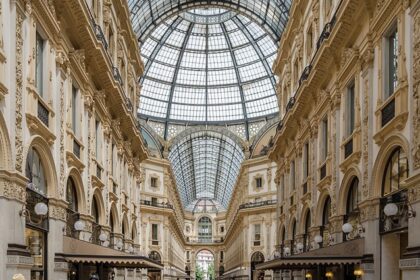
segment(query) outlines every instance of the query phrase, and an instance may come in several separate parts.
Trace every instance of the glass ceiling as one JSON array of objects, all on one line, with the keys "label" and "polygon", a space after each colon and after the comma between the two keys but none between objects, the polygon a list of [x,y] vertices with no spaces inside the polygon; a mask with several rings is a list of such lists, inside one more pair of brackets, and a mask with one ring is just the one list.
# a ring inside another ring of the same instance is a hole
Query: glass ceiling
[{"label": "glass ceiling", "polygon": [[252,0],[216,0],[208,1],[186,0],[128,0],[129,7],[132,15],[132,19],[133,27],[139,38],[140,42],[145,42],[147,38],[154,29],[170,17],[176,14],[199,7],[202,7],[210,4],[221,8],[233,10],[243,14],[249,17],[256,23],[263,27],[266,31],[274,40],[278,41],[287,23],[289,11],[291,4],[291,0],[260,0],[256,1]]},{"label": "glass ceiling", "polygon": [[[275,89],[276,81],[271,69],[276,53],[276,45],[269,35],[257,24],[246,17],[220,8],[203,8],[188,11],[167,20],[156,28],[142,46],[142,56],[146,66],[142,80],[142,92],[139,113],[142,118],[164,122],[167,127],[169,122],[195,124],[199,123],[212,124],[235,123],[247,123],[252,120],[275,116],[279,111]],[[163,138],[167,139],[167,129]]]},{"label": "glass ceiling", "polygon": [[241,164],[244,158],[244,154],[240,146],[236,144],[233,140],[222,134],[210,131],[200,131],[189,135],[173,145],[169,153],[169,157],[175,177],[177,186],[184,208],[193,210],[197,200],[204,199],[209,199],[217,201],[222,208],[226,209],[230,200],[236,180],[238,176]]}]

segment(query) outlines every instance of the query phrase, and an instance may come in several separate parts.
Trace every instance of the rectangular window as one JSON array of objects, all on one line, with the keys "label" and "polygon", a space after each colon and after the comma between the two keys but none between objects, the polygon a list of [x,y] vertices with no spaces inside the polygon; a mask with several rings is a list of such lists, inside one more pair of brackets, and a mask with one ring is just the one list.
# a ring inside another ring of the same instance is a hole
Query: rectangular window
[{"label": "rectangular window", "polygon": [[222,233],[224,233],[224,226],[221,226],[220,231]]},{"label": "rectangular window", "polygon": [[222,262],[224,257],[224,253],[222,250],[220,253],[220,259]]},{"label": "rectangular window", "polygon": [[259,224],[255,224],[254,227],[254,241],[260,241],[261,239],[261,225]]},{"label": "rectangular window", "polygon": [[35,70],[35,86],[40,96],[43,97],[43,92],[44,68],[43,70],[44,62],[44,49],[45,41],[37,31],[36,35],[36,39]]},{"label": "rectangular window", "polygon": [[99,160],[100,155],[99,151],[101,150],[99,148],[100,144],[100,136],[99,138],[100,131],[99,133],[100,126],[100,122],[97,120],[95,120],[95,151],[96,159]]},{"label": "rectangular window", "polygon": [[355,124],[355,85],[353,82],[347,89],[347,101],[346,99],[347,109],[346,119],[347,125],[347,136],[349,136],[353,133]]},{"label": "rectangular window", "polygon": [[385,62],[386,68],[386,76],[385,81],[387,81],[385,92],[385,98],[389,97],[394,93],[396,88],[397,88],[398,82],[397,72],[398,68],[398,31],[396,26],[389,34],[386,38],[386,64]]},{"label": "rectangular window", "polygon": [[115,154],[113,153],[116,153],[115,146],[115,144],[112,144],[111,159],[111,173],[113,177],[115,176],[116,166]]},{"label": "rectangular window", "polygon": [[284,175],[282,175],[280,181],[280,201],[282,202],[284,199],[284,192],[285,184]]},{"label": "rectangular window", "polygon": [[294,190],[295,188],[295,162],[293,161],[291,162],[290,171],[290,178],[291,190]]},{"label": "rectangular window", "polygon": [[259,177],[255,179],[256,183],[256,188],[262,188],[262,179],[263,178]]},{"label": "rectangular window", "polygon": [[153,241],[157,241],[158,239],[158,224],[152,224],[152,239]]},{"label": "rectangular window", "polygon": [[305,181],[309,174],[309,144],[308,142],[304,144],[303,159],[303,173],[304,179]]},{"label": "rectangular window", "polygon": [[190,258],[190,251],[186,251],[186,257],[188,261]]},{"label": "rectangular window", "polygon": [[155,177],[151,177],[151,179],[150,183],[152,188],[157,188],[157,178]]},{"label": "rectangular window", "polygon": [[321,158],[323,161],[326,160],[328,152],[328,120],[326,117],[322,122],[322,134],[321,145],[322,156]]},{"label": "rectangular window", "polygon": [[76,135],[77,131],[77,126],[78,128],[77,121],[77,104],[78,90],[73,84],[72,86],[72,97],[71,102],[72,120],[72,129],[74,134]]}]

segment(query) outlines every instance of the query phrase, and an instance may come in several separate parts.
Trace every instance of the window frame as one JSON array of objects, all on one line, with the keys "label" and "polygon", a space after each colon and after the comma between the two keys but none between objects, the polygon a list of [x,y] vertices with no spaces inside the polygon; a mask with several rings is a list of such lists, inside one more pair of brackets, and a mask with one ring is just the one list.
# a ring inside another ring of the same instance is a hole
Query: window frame
[{"label": "window frame", "polygon": [[383,82],[384,88],[383,92],[384,100],[386,100],[392,96],[396,91],[398,87],[398,63],[399,55],[398,57],[399,39],[398,41],[399,32],[397,22],[394,22],[388,30],[384,35],[383,40],[384,51],[383,58],[384,65],[383,70],[384,71],[383,76],[384,77]]}]

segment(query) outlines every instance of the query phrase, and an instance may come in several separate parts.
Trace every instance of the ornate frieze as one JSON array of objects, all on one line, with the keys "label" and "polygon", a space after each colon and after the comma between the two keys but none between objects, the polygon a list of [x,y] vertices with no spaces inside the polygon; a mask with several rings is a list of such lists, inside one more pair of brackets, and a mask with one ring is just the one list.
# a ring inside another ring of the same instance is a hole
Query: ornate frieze
[{"label": "ornate frieze", "polygon": [[23,141],[22,136],[23,108],[23,65],[22,67],[23,61],[23,24],[24,16],[18,8],[16,10],[16,31],[15,29],[16,41],[15,62],[16,82],[15,105],[16,103],[15,112],[15,138],[16,156],[15,167],[17,171],[22,172],[23,164]]},{"label": "ornate frieze", "polygon": [[420,168],[420,9],[418,9],[413,16],[413,23],[414,21],[413,32],[414,36],[413,37],[413,108],[412,121],[413,133],[412,138],[413,168],[416,169]]}]

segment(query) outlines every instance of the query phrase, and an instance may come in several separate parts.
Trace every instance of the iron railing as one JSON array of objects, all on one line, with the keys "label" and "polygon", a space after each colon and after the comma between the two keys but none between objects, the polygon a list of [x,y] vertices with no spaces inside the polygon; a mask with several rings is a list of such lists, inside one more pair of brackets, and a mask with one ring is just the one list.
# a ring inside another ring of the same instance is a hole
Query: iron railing
[{"label": "iron railing", "polygon": [[251,202],[245,203],[240,205],[239,208],[240,209],[254,208],[259,207],[271,205],[275,205],[277,202],[277,200],[266,200],[264,201],[255,202]]},{"label": "iron railing", "polygon": [[382,127],[384,126],[395,117],[395,99],[393,99],[384,107],[382,108],[381,113],[381,123]]},{"label": "iron railing", "polygon": [[76,157],[80,159],[80,155],[81,147],[79,143],[75,140],[73,142],[73,152]]},{"label": "iron railing", "polygon": [[41,103],[43,102],[38,101],[38,106],[37,113],[38,117],[41,121],[41,122],[45,124],[45,126],[49,127],[49,110]]},{"label": "iron railing", "polygon": [[156,207],[161,208],[173,209],[173,206],[169,203],[158,202],[147,200],[140,200],[140,204],[143,205]]}]

